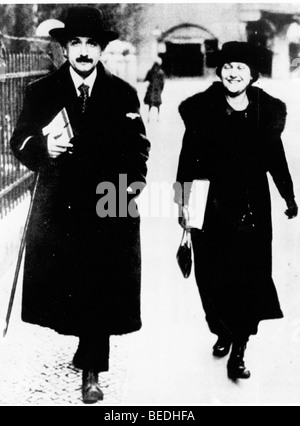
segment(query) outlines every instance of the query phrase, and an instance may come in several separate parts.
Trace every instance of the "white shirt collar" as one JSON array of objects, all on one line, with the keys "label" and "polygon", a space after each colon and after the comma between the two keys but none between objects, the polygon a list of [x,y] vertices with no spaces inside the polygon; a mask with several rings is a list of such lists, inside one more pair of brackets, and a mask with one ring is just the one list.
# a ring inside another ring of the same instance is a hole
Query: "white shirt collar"
[{"label": "white shirt collar", "polygon": [[77,93],[78,96],[80,96],[79,86],[80,87],[84,82],[84,84],[89,86],[89,96],[91,96],[92,91],[95,81],[97,77],[97,68],[93,71],[91,75],[90,75],[85,79],[84,79],[78,74],[75,71],[72,67],[70,67],[70,71],[71,77],[75,86]]}]

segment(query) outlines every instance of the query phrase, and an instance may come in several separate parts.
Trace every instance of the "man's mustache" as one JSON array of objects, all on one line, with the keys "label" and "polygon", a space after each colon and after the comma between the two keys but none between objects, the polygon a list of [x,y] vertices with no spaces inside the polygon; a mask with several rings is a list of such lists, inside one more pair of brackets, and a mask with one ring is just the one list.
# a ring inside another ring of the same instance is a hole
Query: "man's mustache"
[{"label": "man's mustache", "polygon": [[80,56],[77,60],[76,58],[76,62],[79,63],[91,63],[92,65],[93,61],[93,60],[86,56]]}]

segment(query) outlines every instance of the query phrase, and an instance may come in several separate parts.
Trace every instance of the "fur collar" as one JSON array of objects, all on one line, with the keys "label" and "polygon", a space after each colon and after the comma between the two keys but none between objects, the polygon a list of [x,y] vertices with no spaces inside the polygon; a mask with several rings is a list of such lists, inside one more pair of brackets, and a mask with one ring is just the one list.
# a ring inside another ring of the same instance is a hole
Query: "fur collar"
[{"label": "fur collar", "polygon": [[[184,101],[179,107],[179,111],[187,127],[188,125],[198,123],[201,127],[216,120],[221,116],[223,117],[228,108],[228,104],[224,95],[224,91],[222,83],[216,82],[209,87],[205,92],[199,93]],[[273,131],[280,132],[284,130],[286,119],[286,107],[284,103],[268,94],[258,87],[250,86],[247,92],[250,101],[249,110],[251,117],[263,126]],[[199,120],[200,116],[204,118]]]}]

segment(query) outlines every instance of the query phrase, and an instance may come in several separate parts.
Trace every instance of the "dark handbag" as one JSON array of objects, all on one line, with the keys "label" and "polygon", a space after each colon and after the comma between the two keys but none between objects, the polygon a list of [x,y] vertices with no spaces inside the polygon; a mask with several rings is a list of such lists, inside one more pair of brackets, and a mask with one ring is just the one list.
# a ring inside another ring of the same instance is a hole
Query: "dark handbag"
[{"label": "dark handbag", "polygon": [[188,278],[190,276],[192,265],[192,251],[191,234],[190,230],[184,230],[182,240],[176,256],[178,264],[183,274],[184,278]]}]

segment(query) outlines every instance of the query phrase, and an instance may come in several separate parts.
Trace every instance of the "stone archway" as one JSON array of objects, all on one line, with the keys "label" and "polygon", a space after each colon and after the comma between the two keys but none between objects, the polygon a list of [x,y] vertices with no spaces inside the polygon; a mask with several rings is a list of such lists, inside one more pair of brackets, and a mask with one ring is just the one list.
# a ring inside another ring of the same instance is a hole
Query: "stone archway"
[{"label": "stone archway", "polygon": [[162,34],[159,41],[164,47],[161,56],[163,60],[163,68],[168,76],[187,77],[204,76],[207,64],[207,54],[211,50],[216,50],[218,47],[218,41],[214,35],[210,31],[203,27],[195,24],[183,23],[172,28]]}]

